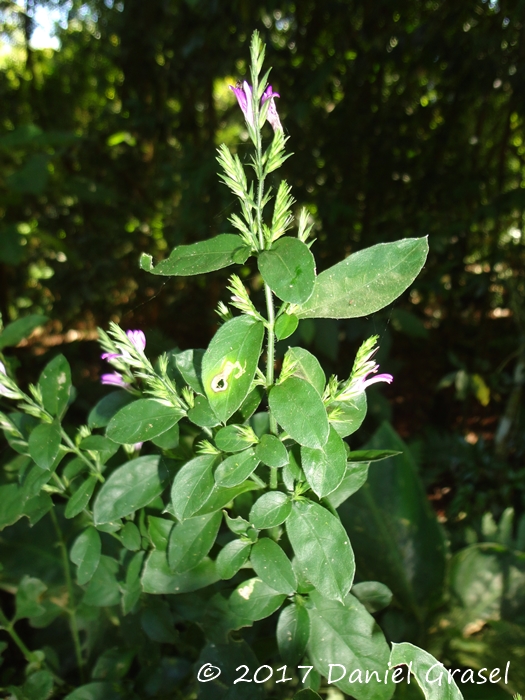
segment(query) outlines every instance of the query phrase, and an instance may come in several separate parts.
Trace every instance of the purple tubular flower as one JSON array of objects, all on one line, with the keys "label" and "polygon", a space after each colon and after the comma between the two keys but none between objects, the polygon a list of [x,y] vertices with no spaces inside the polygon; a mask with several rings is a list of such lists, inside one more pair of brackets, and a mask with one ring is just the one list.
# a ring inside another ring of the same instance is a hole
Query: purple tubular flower
[{"label": "purple tubular flower", "polygon": [[272,86],[268,85],[262,96],[261,101],[262,106],[267,100],[271,100],[268,108],[267,117],[268,122],[270,123],[275,133],[278,130],[282,130],[282,126],[277,112],[274,100],[275,97],[280,97],[280,93],[273,92]]},{"label": "purple tubular flower", "polygon": [[245,117],[247,123],[253,128],[254,126],[254,120],[252,98],[252,88],[245,80],[240,87],[236,86],[229,86],[236,96],[238,103]]},{"label": "purple tubular flower", "polygon": [[369,379],[365,378],[371,373],[366,374],[361,380],[362,391],[364,390],[369,386],[373,384],[381,382],[385,382],[389,384],[393,381],[393,375],[386,373],[380,374]]},{"label": "purple tubular flower", "polygon": [[116,353],[104,353],[101,355],[101,359],[104,360],[109,360],[113,359],[121,357],[120,356],[120,355]]},{"label": "purple tubular flower", "polygon": [[129,385],[120,374],[116,372],[109,373],[101,375],[101,383],[105,385],[109,385],[118,386],[125,388]]},{"label": "purple tubular flower", "polygon": [[144,351],[146,344],[146,340],[145,335],[142,330],[127,330],[126,334],[128,338],[134,347],[140,352]]}]

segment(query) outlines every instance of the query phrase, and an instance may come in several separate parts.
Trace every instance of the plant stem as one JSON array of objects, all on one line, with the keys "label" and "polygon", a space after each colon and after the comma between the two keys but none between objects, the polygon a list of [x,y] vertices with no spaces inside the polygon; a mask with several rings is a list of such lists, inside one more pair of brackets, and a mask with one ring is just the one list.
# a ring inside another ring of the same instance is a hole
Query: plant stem
[{"label": "plant stem", "polygon": [[74,592],[69,563],[67,548],[54,509],[51,509],[50,514],[58,539],[58,545],[61,551],[62,561],[68,595],[69,603],[66,609],[69,619],[70,629],[73,641],[81,683],[84,683],[84,662],[82,656],[81,647],[74,603]]},{"label": "plant stem", "polygon": [[33,663],[39,660],[26,646],[14,629],[13,622],[9,621],[2,610],[0,608],[0,629],[4,629],[22,653],[28,663]]},{"label": "plant stem", "polygon": [[75,444],[71,439],[64,429],[61,426],[61,435],[62,439],[68,446],[80,459],[86,463],[89,468],[91,474],[95,475],[99,481],[103,482],[104,480],[98,469],[96,465],[91,462]]},{"label": "plant stem", "polygon": [[[274,381],[275,345],[275,335],[274,331],[275,321],[275,311],[272,291],[266,281],[264,285],[267,311],[267,347],[266,370],[266,387],[268,392],[273,385]],[[264,250],[265,246],[262,212],[262,204],[264,192],[264,183],[265,179],[262,162],[262,150],[261,133],[259,128],[257,128],[256,158],[257,166],[258,183],[257,200],[257,224],[259,244],[260,251]],[[274,417],[270,411],[270,430],[273,434],[277,434],[277,424]],[[277,484],[273,485],[276,480],[276,475],[271,474],[271,488],[276,488]],[[258,124],[258,109],[256,116]]]}]

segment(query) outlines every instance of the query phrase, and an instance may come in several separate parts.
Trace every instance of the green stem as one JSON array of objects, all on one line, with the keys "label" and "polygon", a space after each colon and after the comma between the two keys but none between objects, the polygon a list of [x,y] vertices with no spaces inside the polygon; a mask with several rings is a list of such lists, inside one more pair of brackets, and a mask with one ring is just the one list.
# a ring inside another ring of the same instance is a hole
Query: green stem
[{"label": "green stem", "polygon": [[[272,291],[268,284],[264,283],[267,312],[267,348],[266,371],[266,387],[268,392],[273,385],[274,381],[275,347],[275,334],[274,330],[275,322],[275,311]],[[264,183],[265,179],[263,171],[262,160],[262,146],[260,128],[256,129],[257,134],[256,153],[258,175],[257,208],[257,224],[259,244],[260,251],[264,250],[265,246],[262,211],[262,204],[264,193]],[[277,434],[277,424],[274,417],[270,411],[270,430],[273,434]],[[271,474],[271,485],[276,481],[276,475]],[[258,109],[255,118],[258,124]],[[277,488],[277,483],[276,485],[271,488]]]},{"label": "green stem", "polygon": [[74,604],[74,592],[69,563],[67,549],[54,509],[51,509],[50,514],[58,539],[58,544],[61,551],[61,555],[69,602],[66,611],[69,617],[69,624],[75,650],[75,653],[81,682],[84,683],[84,662],[82,656],[80,640]]},{"label": "green stem", "polygon": [[89,468],[91,474],[94,474],[101,482],[105,481],[96,465],[87,458],[83,453],[75,444],[71,439],[64,429],[61,426],[61,435],[62,439],[73,452],[83,461],[84,461]]},{"label": "green stem", "polygon": [[27,662],[30,663],[38,662],[38,657],[28,649],[15,630],[14,631],[13,622],[9,621],[2,610],[0,608],[0,629],[4,629],[22,653]]}]

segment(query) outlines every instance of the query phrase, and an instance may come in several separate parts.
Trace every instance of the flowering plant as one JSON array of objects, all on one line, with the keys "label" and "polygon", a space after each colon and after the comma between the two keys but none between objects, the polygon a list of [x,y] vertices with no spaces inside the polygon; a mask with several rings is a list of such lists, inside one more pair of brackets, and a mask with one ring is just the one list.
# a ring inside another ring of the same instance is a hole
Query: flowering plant
[{"label": "flowering plant", "polygon": [[[323,677],[333,681],[332,666],[346,664],[352,671],[333,682],[358,700],[388,700],[395,690],[395,667],[406,663],[426,694],[425,670],[436,660],[410,644],[389,645],[370,612],[390,603],[391,593],[380,582],[354,584],[355,562],[351,544],[336,509],[365,483],[368,465],[393,453],[383,450],[352,450],[346,439],[357,431],[367,414],[366,388],[377,382],[392,383],[393,375],[376,373],[377,336],[362,343],[348,379],[326,378],[318,359],[302,347],[288,347],[276,377],[275,345],[292,336],[302,318],[356,318],[383,308],[403,292],[417,276],[427,256],[427,239],[412,239],[378,245],[356,253],[318,275],[311,250],[313,225],[305,208],[293,219],[294,201],[287,181],[270,182],[270,177],[289,156],[268,73],[261,77],[265,50],[256,32],[251,42],[251,80],[232,86],[254,147],[250,179],[238,155],[221,146],[218,153],[222,181],[239,200],[240,212],[229,219],[234,231],[195,244],[178,246],[167,259],[154,266],[150,257],[142,255],[141,266],[153,274],[175,276],[203,274],[255,258],[264,288],[265,311],[258,310],[238,275],[229,279],[230,302],[217,308],[222,324],[207,349],[166,353],[153,364],[146,355],[146,339],[142,330],[124,332],[117,324],[99,334],[104,358],[114,370],[101,376],[102,383],[116,387],[89,414],[88,423],[72,435],[61,424],[74,395],[68,362],[60,355],[47,365],[37,385],[23,393],[0,364],[0,396],[17,403],[16,411],[1,413],[1,426],[18,461],[19,478],[1,486],[0,526],[16,526],[22,515],[35,524],[49,514],[61,553],[66,594],[59,598],[54,580],[44,582],[30,569],[17,585],[14,617],[0,613],[0,624],[28,662],[26,684],[12,691],[16,697],[48,698],[51,692],[70,698],[172,697],[176,685],[182,698],[197,691],[202,698],[262,697],[261,668],[275,693],[299,690],[298,698],[316,698]],[[31,651],[13,627],[23,617],[42,627],[63,614],[68,622],[75,657],[65,664],[46,649]],[[273,640],[257,653],[247,644],[259,628]],[[116,639],[122,634],[116,652],[100,651],[100,637]],[[262,147],[265,121],[274,129],[271,141]],[[243,668],[255,685],[237,685]],[[78,671],[80,687],[72,690],[73,667]],[[446,698],[461,697],[453,683]],[[172,654],[161,654],[162,645],[171,645]],[[152,642],[158,645],[151,661]]]}]

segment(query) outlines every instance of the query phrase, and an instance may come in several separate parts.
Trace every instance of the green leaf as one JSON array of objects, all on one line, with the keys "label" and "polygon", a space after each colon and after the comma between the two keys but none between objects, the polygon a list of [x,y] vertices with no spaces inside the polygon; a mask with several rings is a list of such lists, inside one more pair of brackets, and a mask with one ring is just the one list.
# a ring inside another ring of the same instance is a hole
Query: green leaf
[{"label": "green leaf", "polygon": [[215,563],[206,557],[192,569],[183,573],[175,574],[170,570],[165,552],[153,550],[147,559],[142,576],[142,586],[143,592],[153,594],[171,594],[191,592],[208,586],[220,579],[216,569]]},{"label": "green leaf", "polygon": [[276,320],[274,329],[277,340],[284,340],[293,334],[298,327],[299,319],[294,314],[282,313]]},{"label": "green leaf", "polygon": [[140,575],[145,552],[141,551],[135,554],[131,559],[128,565],[124,584],[121,584],[122,592],[122,609],[124,616],[131,612],[140,599],[141,591]]},{"label": "green leaf", "polygon": [[36,617],[42,614],[46,609],[40,604],[40,600],[47,587],[40,579],[25,575],[22,579],[18,587],[16,594],[16,611],[14,620],[18,620],[24,618]]},{"label": "green leaf", "polygon": [[100,558],[99,564],[88,585],[82,601],[85,605],[97,607],[107,607],[119,604],[121,595],[119,583],[116,578],[119,566],[117,561],[110,557],[102,555]]},{"label": "green leaf", "polygon": [[[425,700],[463,700],[463,696],[454,680],[437,660],[427,652],[409,643],[393,643],[390,658],[390,666],[407,665],[424,694]],[[441,682],[437,682],[440,677],[442,673]]]},{"label": "green leaf", "polygon": [[111,682],[102,682],[98,681],[86,684],[79,687],[67,695],[63,700],[124,700],[125,695],[123,695],[115,689],[115,684]]},{"label": "green leaf", "polygon": [[295,363],[295,367],[293,375],[310,383],[317,391],[322,396],[326,382],[326,376],[319,362],[316,357],[306,350],[300,347],[293,347],[288,350],[285,356],[288,360]]},{"label": "green leaf", "polygon": [[0,349],[7,347],[15,347],[20,341],[29,336],[39,326],[43,325],[49,318],[43,315],[32,314],[10,323],[4,328],[0,334]]},{"label": "green leaf", "polygon": [[228,321],[221,327],[213,338],[203,358],[202,369],[202,378],[205,391],[211,406],[218,419],[224,422],[240,407],[250,390],[260,356],[264,332],[263,324],[247,316],[239,316]]},{"label": "green leaf", "polygon": [[232,578],[248,559],[250,552],[252,546],[250,542],[243,541],[239,539],[235,539],[225,545],[220,552],[216,560],[217,570],[222,580]]},{"label": "green leaf", "polygon": [[259,578],[252,578],[239,585],[231,595],[229,600],[229,604],[232,610],[238,615],[243,618],[254,621],[266,618],[278,609],[286,598],[286,594],[280,594],[270,587]]},{"label": "green leaf", "polygon": [[[388,670],[390,651],[383,634],[377,623],[358,600],[349,594],[344,604],[333,600],[328,600],[315,591],[309,595],[313,606],[308,608],[311,627],[309,640],[307,648],[309,657],[314,667],[345,693],[350,695],[357,700],[389,700],[394,691],[394,685],[390,677],[385,680],[385,675]],[[344,678],[336,682],[342,674],[345,669]]]},{"label": "green leaf", "polygon": [[478,543],[465,548],[456,553],[450,563],[449,575],[450,589],[454,602],[459,605],[455,612],[459,624],[463,629],[470,623],[479,624],[480,621],[505,619],[516,624],[525,625],[525,553],[512,551],[500,545],[491,543]]},{"label": "green leaf", "polygon": [[209,497],[202,507],[197,511],[196,515],[202,515],[222,509],[235,499],[239,495],[246,492],[261,489],[259,485],[250,480],[248,480],[237,486],[231,487],[223,487],[215,485]]},{"label": "green leaf", "polygon": [[315,278],[315,260],[307,245],[298,239],[286,237],[280,239],[272,245],[272,249],[263,251],[258,258],[258,268],[264,280],[270,287],[277,297],[284,301],[299,304],[306,302],[313,293]]},{"label": "green leaf", "polygon": [[366,316],[383,308],[396,299],[414,280],[424,265],[428,251],[427,237],[416,239],[405,239],[395,242],[379,244],[353,254],[344,260],[320,274],[316,279],[313,292],[309,299],[295,314],[300,318],[353,318]]},{"label": "green leaf", "polygon": [[31,457],[41,469],[50,470],[60,452],[61,439],[60,424],[56,422],[51,423],[43,423],[37,426],[31,433],[28,444],[29,453]]},{"label": "green leaf", "polygon": [[293,603],[281,611],[277,625],[276,635],[280,655],[285,663],[291,666],[298,666],[305,653],[310,633],[310,623],[308,614],[304,606]]},{"label": "green leaf", "polygon": [[287,533],[301,569],[309,581],[328,599],[342,601],[350,589],[353,581],[355,570],[355,560],[348,536],[339,520],[321,505],[305,500],[293,502],[292,510],[286,522]]},{"label": "green leaf", "polygon": [[92,429],[106,427],[114,415],[122,408],[135,400],[134,396],[128,392],[123,390],[118,390],[110,393],[99,401],[90,412],[88,418],[88,426]]},{"label": "green leaf", "polygon": [[329,434],[329,426],[325,407],[318,393],[310,383],[296,377],[290,377],[281,384],[274,386],[269,392],[269,403],[271,411],[277,421],[282,427],[296,442],[307,447],[320,448],[326,444]]},{"label": "green leaf", "polygon": [[222,520],[222,515],[220,511],[207,515],[190,518],[176,525],[171,531],[168,548],[168,562],[172,571],[182,573],[193,568],[207,555],[214,543]]},{"label": "green leaf", "polygon": [[356,451],[351,451],[347,456],[348,461],[352,463],[357,463],[364,462],[368,463],[378,461],[399,455],[402,452],[395,450],[360,450]]},{"label": "green leaf", "polygon": [[251,551],[250,559],[252,566],[258,577],[262,579],[265,583],[279,593],[284,593],[289,596],[296,591],[297,585],[297,581],[290,561],[280,546],[271,539],[264,537],[255,543]]},{"label": "green leaf", "polygon": [[359,562],[360,574],[363,579],[380,581],[390,588],[399,604],[421,620],[441,601],[446,567],[446,547],[442,531],[428,500],[418,474],[418,468],[411,458],[409,449],[389,424],[383,423],[364,449],[393,449],[403,453],[370,466],[366,484],[339,507],[340,517],[350,537]]},{"label": "green leaf", "polygon": [[149,515],[148,518],[148,533],[154,547],[160,551],[166,552],[167,550],[169,538],[171,531],[175,525],[175,521]]},{"label": "green leaf", "polygon": [[152,267],[150,256],[143,255],[140,262],[142,269],[157,275],[174,276],[188,276],[206,273],[227,267],[235,262],[242,263],[248,259],[250,251],[243,243],[241,238],[235,234],[220,234],[210,239],[189,245],[182,245],[175,248],[167,259]]},{"label": "green leaf", "polygon": [[98,452],[100,462],[104,464],[118,451],[119,447],[115,442],[101,435],[92,435],[83,439],[80,443],[79,447],[84,450],[88,450]]},{"label": "green leaf", "polygon": [[225,517],[225,522],[232,533],[239,535],[245,535],[253,526],[246,520],[242,516],[238,516],[234,518],[229,516],[226,510],[223,513]]},{"label": "green leaf", "polygon": [[278,526],[284,522],[288,517],[292,509],[292,503],[289,497],[285,494],[279,491],[271,491],[262,495],[254,504],[249,514],[250,522],[258,529],[266,529]]},{"label": "green leaf", "polygon": [[247,438],[245,434],[241,431],[243,426],[232,424],[220,429],[215,436],[215,444],[219,450],[229,453],[241,452],[253,444],[253,440]]},{"label": "green leaf", "polygon": [[390,605],[392,598],[392,593],[388,587],[381,583],[376,581],[368,581],[355,584],[352,588],[351,593],[361,602],[370,613],[375,613]]},{"label": "green leaf", "polygon": [[256,458],[268,466],[275,468],[282,467],[288,463],[288,453],[282,442],[276,436],[269,434],[265,434],[261,438],[255,449],[255,454]]},{"label": "green leaf", "polygon": [[194,401],[194,405],[188,412],[188,419],[196,425],[200,427],[214,427],[220,424],[220,420],[216,416],[207,398],[203,396],[197,395]]},{"label": "green leaf", "polygon": [[174,361],[177,369],[186,383],[198,394],[204,395],[204,389],[202,383],[202,360],[205,351],[201,349],[188,349],[188,350],[172,355]]},{"label": "green leaf", "polygon": [[316,692],[310,688],[306,688],[301,690],[293,696],[293,700],[322,700],[321,696]]},{"label": "green leaf", "polygon": [[219,464],[214,475],[215,481],[219,486],[230,487],[236,486],[244,482],[253,472],[260,461],[256,458],[254,450],[250,448],[242,452],[232,455]]},{"label": "green leaf", "polygon": [[346,452],[344,444],[335,429],[331,425],[328,441],[322,449],[314,449],[306,447],[301,447],[301,462],[307,481],[314,492],[318,497],[322,498],[333,492],[341,483],[345,475],[346,469]]},{"label": "green leaf", "polygon": [[340,484],[328,497],[329,502],[334,508],[338,508],[344,501],[360,489],[365,483],[368,477],[369,463],[361,463],[356,464],[348,463],[346,470],[344,479]]},{"label": "green leaf", "polygon": [[155,438],[151,440],[152,443],[163,450],[171,450],[176,448],[179,444],[180,432],[178,424],[177,423],[165,432]]},{"label": "green leaf", "polygon": [[47,670],[37,670],[28,677],[22,687],[23,700],[48,700],[52,695],[54,681],[52,673]]},{"label": "green leaf", "polygon": [[362,424],[367,412],[367,404],[366,393],[362,392],[348,401],[335,402],[329,405],[327,409],[329,422],[335,429],[340,437],[344,438],[356,432]]},{"label": "green leaf", "polygon": [[137,458],[128,462],[114,471],[102,486],[95,500],[93,513],[95,526],[107,523],[126,516],[146,506],[161,494],[164,488],[167,476],[167,470],[158,455],[150,455]]},{"label": "green leaf", "polygon": [[39,384],[42,394],[43,403],[45,408],[51,415],[61,417],[67,408],[72,387],[71,384],[71,370],[68,362],[63,355],[59,355],[49,362],[40,375]]},{"label": "green leaf", "polygon": [[88,476],[81,484],[68,501],[65,511],[65,517],[69,519],[73,518],[83,511],[87,506],[93,493],[98,480],[96,476]]},{"label": "green leaf", "polygon": [[141,547],[141,537],[140,532],[137,526],[132,522],[128,521],[120,531],[120,538],[124,547],[130,551],[138,551]]},{"label": "green leaf", "polygon": [[98,567],[101,555],[101,542],[99,532],[93,527],[88,527],[76,539],[70,551],[70,559],[77,567],[77,581],[79,585],[83,585],[90,581]]},{"label": "green leaf", "polygon": [[171,491],[171,505],[174,515],[181,521],[192,516],[203,506],[210,496],[214,487],[214,480],[212,472],[212,468],[216,459],[216,455],[202,455],[191,460],[181,468],[175,477]]},{"label": "green leaf", "polygon": [[183,415],[181,411],[156,399],[140,399],[120,409],[111,419],[106,430],[107,437],[120,444],[132,444],[149,440],[158,436],[174,426]]}]

